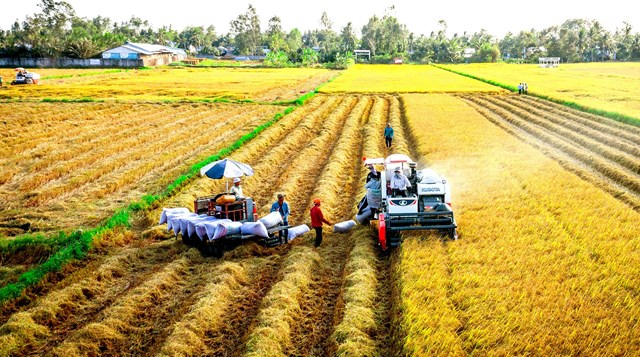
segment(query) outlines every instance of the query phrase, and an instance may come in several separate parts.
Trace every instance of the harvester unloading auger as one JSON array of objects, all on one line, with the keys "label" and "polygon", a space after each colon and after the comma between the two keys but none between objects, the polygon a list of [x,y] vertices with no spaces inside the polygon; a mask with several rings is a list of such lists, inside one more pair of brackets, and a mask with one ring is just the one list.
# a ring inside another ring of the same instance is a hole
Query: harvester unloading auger
[{"label": "harvester unloading auger", "polygon": [[[393,154],[385,159],[381,158],[365,159],[365,165],[384,166],[380,173],[380,183],[379,190],[369,191],[366,197],[361,200],[356,218],[362,225],[369,222],[377,233],[380,246],[383,250],[399,246],[401,239],[401,231],[416,230],[437,230],[444,233],[452,239],[457,239],[457,226],[451,206],[451,191],[446,179],[430,169],[416,170],[417,163],[413,162],[408,156],[400,154]],[[412,185],[407,191],[406,197],[394,197],[390,184],[394,171],[399,168]],[[371,211],[367,198],[374,199],[379,193],[380,205],[379,209]]]}]

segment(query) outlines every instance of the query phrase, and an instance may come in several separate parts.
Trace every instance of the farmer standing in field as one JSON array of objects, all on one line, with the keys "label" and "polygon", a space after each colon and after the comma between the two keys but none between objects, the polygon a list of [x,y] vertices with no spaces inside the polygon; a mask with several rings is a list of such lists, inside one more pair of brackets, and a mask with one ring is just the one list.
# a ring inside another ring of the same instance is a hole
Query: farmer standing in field
[{"label": "farmer standing in field", "polygon": [[[271,207],[270,212],[275,212],[275,211],[279,212],[283,220],[283,224],[287,226],[289,225],[288,220],[290,213],[289,205],[284,200],[285,195],[280,192],[277,196],[277,201],[273,203]],[[282,236],[288,237],[288,230],[280,230],[279,236],[282,240]]]},{"label": "farmer standing in field", "polygon": [[315,247],[319,247],[322,241],[323,236],[322,235],[322,227],[324,222],[328,225],[334,225],[325,219],[320,208],[321,202],[320,198],[316,198],[313,200],[314,206],[310,209],[311,223],[311,227],[315,230],[316,234]]},{"label": "farmer standing in field", "polygon": [[391,148],[392,140],[394,135],[394,131],[389,122],[385,128],[384,133],[384,134],[386,145],[387,148]]}]

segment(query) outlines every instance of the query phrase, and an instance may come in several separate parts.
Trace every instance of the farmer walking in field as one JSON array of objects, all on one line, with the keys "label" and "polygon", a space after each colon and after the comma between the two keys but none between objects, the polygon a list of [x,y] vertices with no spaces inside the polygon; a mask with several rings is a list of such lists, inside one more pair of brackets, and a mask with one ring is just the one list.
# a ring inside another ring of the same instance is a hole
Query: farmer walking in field
[{"label": "farmer walking in field", "polygon": [[389,122],[385,128],[384,133],[384,134],[386,145],[387,148],[391,148],[392,140],[393,140],[394,132],[393,128],[392,128],[390,123]]},{"label": "farmer walking in field", "polygon": [[321,201],[318,197],[313,200],[314,206],[310,209],[311,223],[311,227],[315,230],[316,234],[315,247],[319,247],[322,241],[323,236],[322,233],[322,229],[323,223],[330,225],[334,225],[328,221],[324,218],[323,214],[320,208]]}]

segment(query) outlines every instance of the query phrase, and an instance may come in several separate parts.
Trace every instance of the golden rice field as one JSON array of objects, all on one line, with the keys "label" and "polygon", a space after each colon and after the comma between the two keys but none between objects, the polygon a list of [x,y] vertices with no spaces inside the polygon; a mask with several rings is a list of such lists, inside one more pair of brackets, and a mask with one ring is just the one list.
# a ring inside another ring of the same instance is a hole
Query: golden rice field
[{"label": "golden rice field", "polygon": [[[100,68],[92,69],[83,69],[61,68],[25,68],[29,71],[35,72],[41,75],[41,78],[58,77],[63,78],[61,77],[69,78],[83,76],[105,76],[107,77],[116,73],[129,71],[129,69]],[[5,84],[9,84],[15,77],[15,73],[14,68],[0,68],[0,76],[2,76]]]},{"label": "golden rice field", "polygon": [[[401,305],[405,309],[398,320],[407,335],[403,348],[407,354],[463,355],[473,353],[496,355],[631,355],[639,350],[638,318],[640,312],[635,293],[640,285],[638,277],[640,240],[639,213],[602,189],[606,181],[584,181],[577,173],[594,169],[577,165],[574,173],[545,153],[564,156],[552,139],[522,130],[511,122],[499,107],[507,106],[506,101],[530,107],[517,115],[536,115],[530,102],[515,96],[479,97],[465,95],[461,98],[445,95],[405,95],[406,114],[417,144],[414,151],[435,169],[447,173],[459,199],[454,201],[462,227],[461,240],[447,243],[436,239],[412,239],[402,246],[398,267]],[[569,139],[569,129],[538,130]],[[610,159],[600,159],[613,167],[618,165]],[[634,182],[640,182],[638,172]]]},{"label": "golden rice field", "polygon": [[502,92],[500,88],[478,81],[441,70],[431,66],[425,65],[365,65],[359,64],[342,73],[338,79],[321,88],[319,92],[336,94],[341,93],[415,93],[450,92]]},{"label": "golden rice field", "polygon": [[[423,66],[355,66],[322,89],[345,88],[343,93],[318,94],[233,153],[232,158],[250,164],[257,174],[244,180],[244,192],[257,200],[259,216],[266,214],[277,193],[285,192],[292,211],[290,224],[308,224],[312,198],[321,196],[324,215],[333,223],[353,219],[365,190],[362,157],[381,157],[393,152],[404,153],[448,177],[461,239],[451,241],[430,233],[405,234],[401,248],[382,255],[368,226],[337,235],[326,228],[322,246],[313,249],[313,232],[273,249],[249,242],[227,252],[220,258],[206,257],[157,225],[162,207],[191,207],[194,198],[223,190],[226,182],[197,177],[160,205],[133,218],[132,226],[101,235],[87,258],[51,275],[18,298],[0,304],[0,356],[22,355],[373,356],[552,355],[635,355],[640,348],[638,292],[640,288],[640,214],[639,129],[530,97],[511,94],[479,84],[441,69]],[[1,203],[12,207],[2,212],[0,227],[14,234],[28,226],[42,231],[95,224],[120,205],[164,187],[190,165],[215,152],[285,108],[256,104],[152,103],[142,100],[123,103],[0,103],[2,113],[23,112],[3,119]],[[0,255],[0,281],[5,285],[49,253],[36,245],[13,256]],[[396,132],[392,152],[385,149],[382,131],[391,122]],[[419,75],[427,77],[415,84],[418,90],[399,91],[397,85]],[[444,77],[451,79],[452,90],[434,90],[433,84]],[[364,81],[375,78],[379,89],[361,94]],[[397,81],[383,82],[393,70]],[[274,85],[284,93],[291,87]]]},{"label": "golden rice field", "polygon": [[529,88],[529,92],[576,103],[588,107],[626,115],[636,118],[640,118],[640,101],[636,98],[640,97],[640,63],[582,63],[580,64],[561,64],[556,68],[542,68],[534,64],[479,64],[457,65],[443,65],[447,68],[516,87],[520,82],[526,82]]},{"label": "golden rice field", "polygon": [[[223,99],[236,100],[250,100],[261,102],[292,101],[305,93],[313,90],[320,84],[333,77],[335,73],[322,69],[301,69],[297,70],[277,69],[225,68],[156,68],[143,70],[128,70],[112,73],[107,70],[83,69],[72,70],[28,69],[41,75],[42,79],[39,85],[31,86],[7,86],[0,91],[0,99],[40,100],[45,99],[70,99],[75,100],[86,99],[108,101],[190,101]],[[7,85],[15,76],[12,70],[5,69],[1,72]],[[74,77],[55,78],[70,75]],[[47,76],[54,77],[47,80]]]}]

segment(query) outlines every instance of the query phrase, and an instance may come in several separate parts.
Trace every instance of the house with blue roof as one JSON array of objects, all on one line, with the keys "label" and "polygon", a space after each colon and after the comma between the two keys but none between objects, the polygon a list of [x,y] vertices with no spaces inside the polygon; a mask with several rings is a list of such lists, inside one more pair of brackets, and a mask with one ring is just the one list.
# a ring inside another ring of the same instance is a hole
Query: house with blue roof
[{"label": "house with blue roof", "polygon": [[138,43],[126,42],[126,43],[118,47],[104,51],[101,58],[105,59],[142,60],[142,66],[148,67],[166,65],[177,61],[181,61],[187,58],[186,50],[178,48],[154,44]]}]

